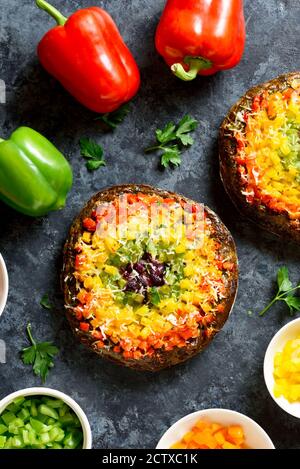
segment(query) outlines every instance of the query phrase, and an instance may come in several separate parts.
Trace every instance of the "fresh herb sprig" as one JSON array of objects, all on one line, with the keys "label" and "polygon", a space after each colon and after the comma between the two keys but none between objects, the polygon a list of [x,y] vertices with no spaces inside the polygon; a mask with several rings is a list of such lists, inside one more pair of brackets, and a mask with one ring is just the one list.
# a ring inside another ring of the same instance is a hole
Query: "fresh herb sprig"
[{"label": "fresh herb sprig", "polygon": [[40,376],[44,384],[45,382],[49,371],[54,365],[53,358],[58,354],[59,350],[52,342],[43,342],[37,343],[33,338],[31,330],[31,324],[29,323],[26,328],[29,340],[30,340],[31,346],[23,349],[21,352],[21,357],[25,365],[32,365],[35,375]]},{"label": "fresh herb sprig", "polygon": [[43,308],[49,310],[53,309],[53,305],[50,303],[49,294],[47,293],[45,293],[41,299],[40,304]]},{"label": "fresh herb sprig", "polygon": [[289,273],[288,268],[284,266],[278,270],[277,277],[278,290],[275,296],[272,300],[258,315],[262,316],[278,301],[284,301],[289,308],[291,316],[295,312],[300,311],[300,297],[294,296],[297,290],[300,289],[300,284],[295,286],[294,287],[289,277]]},{"label": "fresh herb sprig", "polygon": [[173,122],[168,123],[163,129],[156,129],[156,138],[157,144],[145,149],[145,153],[150,153],[156,151],[161,151],[161,165],[165,168],[170,167],[170,165],[177,166],[181,165],[181,153],[183,149],[193,144],[194,140],[190,134],[192,132],[197,128],[198,124],[197,120],[186,114],[176,126]]},{"label": "fresh herb sprig", "polygon": [[79,140],[81,155],[88,160],[86,164],[87,169],[91,171],[97,170],[99,168],[106,165],[103,148],[97,143],[93,140],[89,138],[84,137]]},{"label": "fresh herb sprig", "polygon": [[115,111],[114,111],[110,113],[106,113],[96,118],[96,120],[99,120],[106,124],[111,130],[115,130],[125,119],[131,110],[131,106],[127,103],[122,106]]}]

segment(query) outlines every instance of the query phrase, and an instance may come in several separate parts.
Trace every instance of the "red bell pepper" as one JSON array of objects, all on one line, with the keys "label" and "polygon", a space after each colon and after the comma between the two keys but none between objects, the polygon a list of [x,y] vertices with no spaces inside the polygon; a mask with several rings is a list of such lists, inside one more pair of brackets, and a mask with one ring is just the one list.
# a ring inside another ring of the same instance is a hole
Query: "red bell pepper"
[{"label": "red bell pepper", "polygon": [[244,50],[246,33],[243,6],[243,0],[168,0],[156,32],[156,48],[163,57],[175,75],[185,81],[193,80],[198,75],[211,75],[220,70],[228,69],[237,65],[241,58]]},{"label": "red bell pepper", "polygon": [[109,14],[99,7],[92,7],[79,10],[73,14],[67,19],[57,10],[44,0],[36,0],[37,6],[46,11],[57,21],[58,25],[46,33],[38,45],[38,55],[41,63],[47,71],[57,79],[77,100],[88,108],[98,113],[110,113],[132,98],[136,93],[140,85],[140,73],[133,57],[124,42],[117,27]]}]

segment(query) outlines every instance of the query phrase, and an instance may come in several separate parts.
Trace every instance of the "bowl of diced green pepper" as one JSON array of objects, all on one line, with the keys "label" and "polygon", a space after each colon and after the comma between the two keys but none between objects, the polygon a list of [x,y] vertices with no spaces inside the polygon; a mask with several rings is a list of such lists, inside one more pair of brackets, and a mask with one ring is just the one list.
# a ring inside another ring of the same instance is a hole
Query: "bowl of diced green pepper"
[{"label": "bowl of diced green pepper", "polygon": [[90,449],[92,446],[92,437],[89,423],[85,414],[79,405],[69,396],[59,391],[53,389],[40,387],[34,387],[15,392],[7,396],[0,401],[0,449]]}]

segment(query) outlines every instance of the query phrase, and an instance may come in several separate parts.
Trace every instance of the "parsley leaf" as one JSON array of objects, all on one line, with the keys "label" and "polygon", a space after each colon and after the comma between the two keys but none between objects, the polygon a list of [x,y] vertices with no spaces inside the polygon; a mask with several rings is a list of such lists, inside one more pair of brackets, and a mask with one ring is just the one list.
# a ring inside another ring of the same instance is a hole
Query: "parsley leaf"
[{"label": "parsley leaf", "polygon": [[288,268],[285,266],[278,270],[277,276],[277,280],[278,286],[280,291],[287,291],[291,289],[292,288],[292,284],[289,278],[289,275]]},{"label": "parsley leaf", "polygon": [[171,147],[167,147],[163,149],[163,153],[161,157],[161,165],[166,168],[171,163],[175,166],[179,166],[181,163],[180,149],[179,149],[178,145],[176,145]]},{"label": "parsley leaf", "polygon": [[131,110],[131,106],[127,103],[122,106],[116,110],[110,113],[106,113],[96,118],[96,120],[100,120],[106,124],[111,130],[115,130],[119,124],[121,124],[127,116]]},{"label": "parsley leaf", "polygon": [[287,304],[290,309],[290,313],[293,314],[295,310],[296,312],[299,311],[300,311],[300,297],[291,296],[287,296],[285,299],[286,304]]},{"label": "parsley leaf", "polygon": [[25,365],[32,365],[35,375],[40,376],[44,384],[45,382],[49,371],[54,365],[53,358],[58,354],[59,350],[52,342],[45,342],[37,343],[33,338],[31,331],[31,324],[28,324],[26,329],[30,341],[32,345],[30,347],[24,348],[21,352],[21,357]]},{"label": "parsley leaf", "polygon": [[182,145],[185,146],[189,146],[193,145],[194,141],[194,140],[190,135],[182,134],[179,138]]},{"label": "parsley leaf", "polygon": [[105,166],[105,162],[104,161],[94,160],[89,160],[86,164],[86,166],[89,171],[93,171],[98,169],[99,167],[104,166]]},{"label": "parsley leaf", "polygon": [[95,170],[102,166],[106,166],[106,163],[103,156],[104,152],[102,147],[90,138],[84,137],[80,139],[80,145],[81,155],[88,160],[86,164],[87,169],[91,171]]},{"label": "parsley leaf", "polygon": [[156,130],[156,138],[158,142],[163,143],[168,143],[173,140],[176,140],[176,134],[175,129],[176,131],[176,126],[171,122],[167,124],[163,130],[159,129]]},{"label": "parsley leaf", "polygon": [[169,122],[163,129],[156,129],[156,140],[158,144],[145,149],[145,154],[159,150],[161,151],[161,164],[165,169],[171,165],[178,166],[181,164],[181,152],[183,148],[190,146],[194,143],[194,139],[189,134],[197,128],[198,123],[195,119],[186,114],[176,126],[173,122]]},{"label": "parsley leaf", "polygon": [[190,116],[186,115],[182,119],[178,125],[178,128],[176,134],[177,139],[179,139],[184,146],[188,145],[192,145],[194,142],[193,138],[188,135],[187,134],[193,131],[197,128],[198,124],[198,122]]},{"label": "parsley leaf", "polygon": [[272,307],[274,303],[278,301],[284,301],[289,308],[291,314],[300,311],[300,297],[294,296],[296,290],[300,289],[300,284],[294,287],[289,277],[289,273],[288,268],[284,266],[278,270],[277,277],[278,290],[277,293],[270,303],[258,314],[262,316]]},{"label": "parsley leaf", "polygon": [[49,296],[46,292],[46,294],[44,294],[40,302],[40,305],[45,309],[51,310],[53,307],[54,306],[50,303]]}]

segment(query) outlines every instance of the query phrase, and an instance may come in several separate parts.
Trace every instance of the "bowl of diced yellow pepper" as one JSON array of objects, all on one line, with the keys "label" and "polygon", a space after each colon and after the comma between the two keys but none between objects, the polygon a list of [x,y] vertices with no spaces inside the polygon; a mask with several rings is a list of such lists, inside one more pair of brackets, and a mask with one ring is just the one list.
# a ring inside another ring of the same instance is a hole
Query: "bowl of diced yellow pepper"
[{"label": "bowl of diced yellow pepper", "polygon": [[171,426],[162,437],[157,446],[157,449],[181,449],[185,450],[192,449],[219,449],[223,450],[230,449],[274,449],[274,445],[265,431],[252,419],[238,412],[226,409],[220,409],[217,408],[198,411],[190,414],[184,417]]},{"label": "bowl of diced yellow pepper", "polygon": [[264,362],[264,374],[265,382],[270,394],[276,403],[284,410],[295,417],[300,418],[300,317],[290,322],[278,331],[271,341],[266,352]]}]

